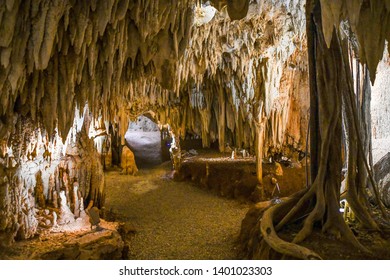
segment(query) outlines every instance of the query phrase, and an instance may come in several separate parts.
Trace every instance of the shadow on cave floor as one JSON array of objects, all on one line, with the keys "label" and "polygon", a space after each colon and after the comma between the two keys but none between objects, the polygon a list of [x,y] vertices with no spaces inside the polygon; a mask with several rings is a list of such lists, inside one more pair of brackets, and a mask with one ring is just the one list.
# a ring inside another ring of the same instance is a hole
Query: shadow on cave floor
[{"label": "shadow on cave floor", "polygon": [[143,169],[135,176],[121,175],[116,171],[107,172],[105,177],[106,183],[106,208],[108,212],[114,213],[118,221],[131,223],[136,233],[130,238],[128,259],[142,259],[146,260],[163,259],[237,259],[236,241],[240,230],[241,222],[249,208],[248,204],[219,197],[199,188],[189,182],[178,182],[170,179],[171,168],[169,162],[150,169]]}]

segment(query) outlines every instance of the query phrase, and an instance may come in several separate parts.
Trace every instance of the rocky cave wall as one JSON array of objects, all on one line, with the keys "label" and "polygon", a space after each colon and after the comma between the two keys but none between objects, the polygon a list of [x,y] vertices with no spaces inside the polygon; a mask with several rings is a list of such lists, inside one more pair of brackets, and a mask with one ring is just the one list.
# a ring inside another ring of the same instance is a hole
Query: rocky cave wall
[{"label": "rocky cave wall", "polygon": [[390,151],[390,116],[389,112],[390,104],[390,57],[386,49],[384,57],[379,64],[375,83],[372,88],[371,112],[372,114],[372,127],[373,149],[373,158],[375,164],[378,161]]},{"label": "rocky cave wall", "polygon": [[374,170],[374,174],[378,187],[381,199],[386,206],[390,207],[390,146],[390,116],[389,112],[390,104],[390,61],[388,52],[385,49],[385,54],[378,67],[375,83],[372,88],[371,104],[372,122],[372,145]]},{"label": "rocky cave wall", "polygon": [[156,110],[158,117],[162,122],[171,124],[175,133],[183,137],[188,133],[200,136],[205,147],[218,140],[220,150],[224,151],[226,146],[231,146],[249,149],[254,155],[256,138],[256,125],[265,120],[265,152],[281,152],[287,146],[297,149],[304,149],[309,106],[308,93],[306,46],[305,41],[305,22],[303,8],[303,1],[263,1],[259,3],[251,3],[247,16],[239,21],[231,21],[226,10],[208,12],[209,6],[197,7],[195,11],[195,25],[192,30],[189,43],[179,64],[180,102],[168,108],[161,108]]},{"label": "rocky cave wall", "polygon": [[42,128],[38,128],[27,118],[19,118],[7,144],[3,140],[0,161],[1,174],[0,199],[0,246],[9,245],[15,240],[20,240],[32,237],[37,233],[53,226],[67,223],[79,217],[84,208],[89,205],[102,206],[104,201],[104,181],[102,164],[93,139],[89,137],[89,129],[91,124],[89,111],[85,110],[81,117],[76,114],[74,123],[64,143],[57,133],[50,135]]}]

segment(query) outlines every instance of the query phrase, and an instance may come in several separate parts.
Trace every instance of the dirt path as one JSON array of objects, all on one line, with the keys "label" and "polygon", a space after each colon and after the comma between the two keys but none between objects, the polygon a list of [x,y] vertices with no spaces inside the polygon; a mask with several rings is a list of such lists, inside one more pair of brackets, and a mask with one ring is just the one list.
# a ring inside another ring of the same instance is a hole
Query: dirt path
[{"label": "dirt path", "polygon": [[236,259],[235,241],[239,233],[241,222],[250,206],[231,200],[225,199],[198,188],[187,182],[176,182],[168,179],[166,175],[169,168],[161,166],[150,170],[141,170],[137,177],[121,175],[117,172],[106,172],[106,208],[116,213],[120,213],[120,219],[130,221],[135,227],[137,232],[131,242],[129,257],[133,259],[142,259],[146,260],[157,259]]}]

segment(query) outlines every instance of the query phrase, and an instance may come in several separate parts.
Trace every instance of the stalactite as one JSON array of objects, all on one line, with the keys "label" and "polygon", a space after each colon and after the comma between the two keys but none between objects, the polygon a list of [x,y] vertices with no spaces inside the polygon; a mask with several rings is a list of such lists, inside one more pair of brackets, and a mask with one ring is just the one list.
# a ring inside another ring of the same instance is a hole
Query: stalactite
[{"label": "stalactite", "polygon": [[[116,113],[114,108],[122,107],[122,97],[130,81],[124,78],[122,73],[131,72],[130,83],[156,75],[159,83],[174,89],[176,82],[169,75],[174,76],[178,58],[183,54],[185,43],[188,39],[192,13],[192,0],[176,2],[169,6],[151,5],[147,2],[133,3],[126,0],[120,1],[99,1],[95,3],[74,2],[53,0],[28,2],[21,5],[19,0],[11,6],[4,2],[0,4],[0,11],[5,11],[0,29],[1,63],[2,70],[0,76],[2,96],[2,118],[1,135],[12,130],[12,120],[14,114],[11,110],[21,95],[23,103],[29,91],[33,101],[29,109],[25,108],[24,116],[31,112],[35,120],[43,123],[47,132],[52,133],[58,124],[60,134],[64,137],[71,127],[75,105],[82,107],[88,102],[95,117],[99,115],[102,109],[104,117],[114,120]],[[100,101],[114,100],[113,106],[103,108]],[[33,89],[26,81],[37,81]],[[45,96],[42,100],[51,100],[40,103],[40,97]],[[95,83],[102,77],[103,83]],[[36,112],[44,112],[36,118]],[[136,54],[142,53],[143,59]]]},{"label": "stalactite", "polygon": [[385,40],[389,41],[390,37],[390,4],[388,0],[384,1],[376,1],[372,0],[366,1],[359,0],[359,1],[344,0],[340,1],[321,0],[321,5],[323,8],[322,19],[324,23],[323,28],[324,33],[327,44],[329,46],[332,33],[335,26],[339,26],[342,20],[347,20],[352,30],[357,36],[359,43],[359,57],[362,63],[367,63],[370,73],[372,82],[375,82],[376,69],[378,64],[383,56],[383,52],[385,45]]},{"label": "stalactite", "polygon": [[[199,114],[199,116],[190,117],[187,126],[188,131],[198,131],[197,124],[192,121],[200,117],[203,135],[210,129],[210,121],[205,118],[205,114],[193,104],[200,98],[210,94],[214,96],[211,100],[214,114],[218,121],[222,115],[226,116],[226,129],[218,126],[218,131],[209,131],[208,135],[218,135],[221,151],[226,135],[232,134],[234,139],[232,145],[254,149],[255,135],[255,127],[252,116],[257,114],[259,102],[265,102],[267,114],[269,118],[273,113],[276,120],[275,126],[279,129],[272,134],[266,132],[265,135],[272,135],[272,138],[265,138],[266,152],[272,147],[273,151],[280,151],[291,138],[285,137],[287,129],[293,132],[292,137],[296,148],[303,148],[305,140],[300,131],[296,132],[296,127],[290,127],[287,122],[291,99],[289,100],[291,81],[284,77],[295,73],[294,77],[303,77],[306,71],[304,53],[305,43],[292,38],[302,38],[304,25],[299,23],[305,20],[302,16],[302,7],[295,3],[286,8],[296,14],[298,28],[294,30],[291,25],[285,25],[290,20],[282,15],[267,2],[262,7],[261,13],[250,13],[244,20],[231,22],[223,13],[216,13],[212,21],[200,24],[193,28],[190,43],[184,54],[181,64],[182,69],[178,74],[182,84],[181,96],[189,94],[192,106],[196,110],[190,110],[191,114]],[[227,103],[222,112],[219,104],[225,103],[218,96],[226,96]],[[307,116],[301,115],[300,121],[304,122]],[[265,130],[273,130],[274,126],[266,126]],[[279,47],[274,47],[275,41],[279,42]],[[196,88],[196,95],[192,90]],[[217,123],[224,123],[223,119]],[[207,143],[209,139],[202,140]],[[204,106],[208,106],[207,101]]]}]

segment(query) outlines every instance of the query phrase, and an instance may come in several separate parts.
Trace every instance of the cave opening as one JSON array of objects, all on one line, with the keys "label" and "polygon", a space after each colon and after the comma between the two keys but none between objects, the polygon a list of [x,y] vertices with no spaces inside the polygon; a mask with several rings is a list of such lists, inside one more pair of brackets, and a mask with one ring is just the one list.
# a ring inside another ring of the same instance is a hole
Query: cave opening
[{"label": "cave opening", "polygon": [[134,154],[136,164],[138,168],[150,168],[170,160],[169,151],[172,141],[169,129],[169,125],[164,126],[160,126],[151,119],[143,115],[137,117],[136,122],[130,122],[128,129],[125,135],[126,144]]}]

